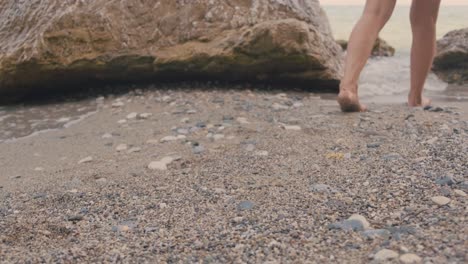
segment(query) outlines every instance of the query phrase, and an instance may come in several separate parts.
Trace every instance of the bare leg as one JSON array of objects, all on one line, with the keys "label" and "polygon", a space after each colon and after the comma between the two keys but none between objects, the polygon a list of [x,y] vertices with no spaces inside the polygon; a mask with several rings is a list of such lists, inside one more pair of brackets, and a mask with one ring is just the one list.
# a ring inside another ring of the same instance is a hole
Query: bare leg
[{"label": "bare leg", "polygon": [[340,93],[338,96],[338,101],[343,112],[351,112],[366,111],[366,107],[359,103],[358,92],[358,85],[359,77],[369,57],[378,34],[391,16],[395,6],[396,0],[367,0],[364,12],[362,16],[354,28],[349,40],[346,59],[344,76],[340,85]]},{"label": "bare leg", "polygon": [[441,0],[413,0],[412,4],[410,17],[413,35],[413,41],[411,55],[411,89],[408,98],[408,105],[412,107],[419,106],[425,106],[430,105],[431,101],[428,99],[422,96],[425,82],[432,65],[436,50],[436,23]]}]

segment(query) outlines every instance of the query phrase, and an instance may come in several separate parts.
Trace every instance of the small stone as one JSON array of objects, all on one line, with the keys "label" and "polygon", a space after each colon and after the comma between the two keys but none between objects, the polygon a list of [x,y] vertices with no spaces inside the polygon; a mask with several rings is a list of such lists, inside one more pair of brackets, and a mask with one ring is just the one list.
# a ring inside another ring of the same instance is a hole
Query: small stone
[{"label": "small stone", "polygon": [[218,194],[222,194],[226,193],[226,190],[222,188],[214,188],[214,193]]},{"label": "small stone", "polygon": [[73,222],[77,222],[83,220],[83,216],[79,215],[71,215],[73,216],[69,216],[68,215],[67,220]]},{"label": "small stone", "polygon": [[202,146],[198,145],[199,146],[195,146],[193,149],[193,153],[196,154],[200,154],[204,152],[205,150],[206,149]]},{"label": "small stone", "polygon": [[113,108],[118,108],[124,106],[124,103],[123,102],[117,101],[118,102],[114,102],[112,105]]},{"label": "small stone", "polygon": [[33,170],[38,171],[44,171],[44,168],[41,167],[37,167]]},{"label": "small stone", "polygon": [[241,211],[249,210],[253,209],[254,205],[254,203],[250,201],[243,201],[238,204],[237,209]]},{"label": "small stone", "polygon": [[382,159],[387,161],[391,161],[400,159],[401,157],[401,155],[397,153],[388,153],[390,154],[386,154],[382,156]]},{"label": "small stone", "polygon": [[241,223],[244,219],[243,217],[234,217],[232,221],[232,222],[237,224]]},{"label": "small stone", "polygon": [[276,103],[275,102],[272,106],[273,109],[277,111],[283,110],[287,110],[290,108],[287,106],[282,104]]},{"label": "small stone", "polygon": [[168,142],[175,141],[183,139],[186,139],[186,136],[184,135],[179,135],[177,136],[167,136],[161,139],[160,142],[163,143]]},{"label": "small stone", "polygon": [[213,135],[213,137],[214,140],[219,140],[224,138],[225,136],[222,134],[217,134]]},{"label": "small stone", "polygon": [[386,261],[395,259],[399,257],[399,254],[393,250],[383,249],[379,251],[374,255],[374,259],[377,261]]},{"label": "small stone", "polygon": [[96,180],[96,183],[103,184],[107,182],[107,179],[105,178],[100,178]]},{"label": "small stone", "polygon": [[362,222],[358,220],[346,220],[344,221],[335,223],[328,225],[328,227],[330,230],[337,229],[347,231],[364,231],[364,227]]},{"label": "small stone", "polygon": [[327,193],[334,192],[332,193],[338,192],[335,189],[328,185],[324,184],[313,184],[315,185],[311,185],[309,189],[312,192],[323,193]]},{"label": "small stone", "polygon": [[167,170],[167,164],[163,162],[157,161],[153,161],[155,162],[151,162],[148,166],[149,169],[152,170],[159,170],[163,171]]},{"label": "small stone", "polygon": [[168,207],[166,203],[160,203],[159,206],[160,209],[164,209]]},{"label": "small stone", "polygon": [[130,154],[133,153],[140,152],[141,150],[141,148],[137,147],[133,147],[131,148],[126,152]]},{"label": "small stone", "polygon": [[123,151],[127,150],[128,148],[129,147],[125,144],[120,144],[116,147],[116,151],[120,152]]},{"label": "small stone", "polygon": [[137,118],[140,119],[147,119],[149,118],[154,114],[150,113],[142,113],[138,115]]},{"label": "small stone", "polygon": [[103,135],[102,136],[103,139],[108,139],[113,137],[113,135],[109,133],[107,133]]},{"label": "small stone", "polygon": [[448,198],[443,196],[435,196],[437,197],[432,197],[431,200],[438,205],[442,206],[445,205],[449,204],[451,201],[452,200]]},{"label": "small stone", "polygon": [[399,259],[400,261],[401,262],[405,264],[412,264],[421,263],[422,261],[421,257],[420,257],[417,255],[409,253],[401,255]]},{"label": "small stone", "polygon": [[387,239],[390,237],[391,233],[391,232],[385,229],[377,229],[373,230],[366,230],[360,233],[364,236],[364,237],[369,239],[382,238]]},{"label": "small stone", "polygon": [[432,145],[434,144],[438,141],[438,137],[434,137],[426,141],[426,143]]},{"label": "small stone", "polygon": [[192,109],[185,112],[188,114],[193,114],[197,113],[197,110]]},{"label": "small stone", "polygon": [[175,131],[179,134],[181,134],[185,135],[189,134],[189,130],[184,128],[180,128]]},{"label": "small stone", "polygon": [[264,150],[260,150],[262,151],[256,151],[255,154],[257,156],[268,156],[269,154],[269,152]]},{"label": "small stone", "polygon": [[127,123],[127,120],[123,119],[120,120],[116,123],[120,124],[124,124]]},{"label": "small stone", "polygon": [[90,155],[89,157],[84,158],[77,163],[79,164],[88,163],[93,161],[93,159]]},{"label": "small stone", "polygon": [[126,116],[127,119],[135,119],[138,115],[138,113],[134,112],[131,113]]},{"label": "small stone", "polygon": [[301,127],[296,125],[283,125],[282,127],[286,130],[296,131],[300,131],[301,129]]},{"label": "small stone", "polygon": [[182,123],[189,123],[190,122],[190,118],[189,118],[185,117],[187,118],[183,118],[179,121]]},{"label": "small stone", "polygon": [[454,190],[454,193],[457,194],[457,195],[462,197],[466,197],[467,195],[464,191],[460,190]]},{"label": "small stone", "polygon": [[361,222],[362,224],[364,229],[366,230],[370,229],[370,225],[366,218],[364,216],[356,214],[353,215],[347,219],[350,220],[356,220]]},{"label": "small stone", "polygon": [[251,123],[246,119],[248,118],[243,117],[239,117],[235,120],[241,124],[247,124]]},{"label": "small stone", "polygon": [[441,185],[446,185],[451,186],[456,183],[453,179],[453,178],[449,176],[446,176],[442,178],[436,180],[436,184]]},{"label": "small stone", "polygon": [[371,143],[367,144],[367,148],[377,148],[381,146],[381,143],[377,142],[373,142],[375,143]]}]

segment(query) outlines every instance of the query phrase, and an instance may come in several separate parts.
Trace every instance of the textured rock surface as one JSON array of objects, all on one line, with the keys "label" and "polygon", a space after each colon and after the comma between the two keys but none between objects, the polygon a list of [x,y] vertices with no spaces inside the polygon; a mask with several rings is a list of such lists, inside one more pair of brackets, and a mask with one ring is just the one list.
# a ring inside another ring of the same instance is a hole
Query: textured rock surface
[{"label": "textured rock surface", "polygon": [[450,83],[456,83],[460,84],[464,83],[468,83],[468,28],[457,30],[447,33],[437,44],[438,48],[438,52],[434,61],[434,65],[433,70],[440,78]]},{"label": "textured rock surface", "polygon": [[[394,56],[395,52],[395,48],[391,46],[384,40],[379,37],[374,44],[372,51],[371,56],[376,57],[389,57]],[[347,50],[348,45],[348,41],[346,40],[337,40],[336,42],[343,50]]]},{"label": "textured rock surface", "polygon": [[289,82],[311,85],[315,88],[329,88],[336,89],[341,72],[340,58],[341,50],[332,38],[327,18],[316,0],[299,1],[295,0],[177,0],[142,1],[132,0],[113,1],[105,0],[47,0],[15,1],[17,0],[0,1],[0,87],[0,94],[12,94],[52,86],[62,89],[87,83],[175,79],[208,79]]}]

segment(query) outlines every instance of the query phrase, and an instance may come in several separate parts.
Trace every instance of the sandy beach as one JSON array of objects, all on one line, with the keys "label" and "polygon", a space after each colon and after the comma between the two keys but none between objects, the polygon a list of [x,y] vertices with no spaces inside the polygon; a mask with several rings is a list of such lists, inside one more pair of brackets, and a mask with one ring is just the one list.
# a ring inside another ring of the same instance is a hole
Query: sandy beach
[{"label": "sandy beach", "polygon": [[[139,89],[124,93],[88,98],[85,108],[88,113],[83,119],[34,136],[0,142],[0,263],[83,263],[87,262],[126,263],[358,263],[391,261],[405,263],[463,263],[467,262],[468,122],[468,105],[464,102],[444,102],[430,109],[410,109],[401,104],[372,104],[368,113],[342,114],[333,100],[325,100],[311,93],[226,88],[205,90],[203,86],[198,89]],[[74,121],[57,115],[58,123]],[[2,133],[7,134],[15,129],[4,126]]]}]

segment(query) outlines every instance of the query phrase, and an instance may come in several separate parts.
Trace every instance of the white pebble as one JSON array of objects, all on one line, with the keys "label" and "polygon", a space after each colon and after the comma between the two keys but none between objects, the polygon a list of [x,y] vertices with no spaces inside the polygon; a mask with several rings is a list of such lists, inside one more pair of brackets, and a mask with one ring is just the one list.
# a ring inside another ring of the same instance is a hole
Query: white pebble
[{"label": "white pebble", "polygon": [[352,216],[347,219],[350,220],[356,220],[361,222],[363,226],[364,229],[367,230],[371,228],[370,224],[364,216],[356,214],[353,214]]},{"label": "white pebble", "polygon": [[437,197],[432,197],[431,200],[438,205],[442,206],[445,205],[449,204],[451,201],[451,199],[443,196],[435,196]]},{"label": "white pebble", "polygon": [[460,190],[456,190],[454,191],[456,195],[457,193],[457,195],[462,197],[466,197],[467,195],[464,191]]},{"label": "white pebble", "polygon": [[89,157],[87,157],[79,161],[78,164],[88,163],[94,160],[93,159],[90,155]]},{"label": "white pebble", "polygon": [[301,127],[296,125],[283,125],[283,128],[286,130],[298,131],[301,130]]},{"label": "white pebble", "polygon": [[398,258],[399,254],[393,250],[383,249],[381,250],[375,254],[374,259],[378,261],[386,261]]},{"label": "white pebble", "polygon": [[131,113],[126,116],[127,119],[135,119],[138,115],[138,113],[134,112]]},{"label": "white pebble", "polygon": [[116,151],[120,152],[126,150],[127,150],[128,146],[125,144],[120,144],[116,147]]},{"label": "white pebble", "polygon": [[147,119],[151,117],[153,115],[150,113],[142,113],[138,115],[138,118],[141,119]]},{"label": "white pebble", "polygon": [[421,257],[418,256],[414,254],[408,253],[409,254],[405,254],[401,255],[399,259],[400,261],[401,262],[405,264],[412,264],[421,263],[422,261]]},{"label": "white pebble", "polygon": [[103,137],[101,138],[106,139],[111,138],[114,136],[112,134],[108,133],[105,134],[101,136]]},{"label": "white pebble", "polygon": [[239,117],[235,120],[241,124],[247,124],[251,123],[246,119],[248,118],[243,117]]}]

